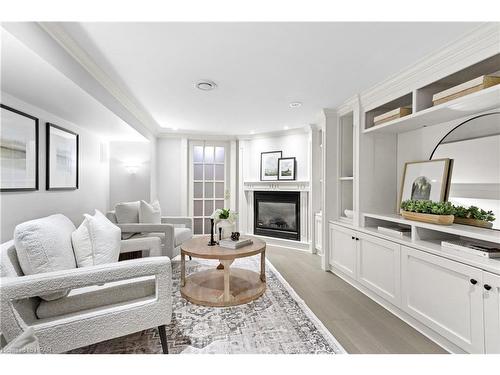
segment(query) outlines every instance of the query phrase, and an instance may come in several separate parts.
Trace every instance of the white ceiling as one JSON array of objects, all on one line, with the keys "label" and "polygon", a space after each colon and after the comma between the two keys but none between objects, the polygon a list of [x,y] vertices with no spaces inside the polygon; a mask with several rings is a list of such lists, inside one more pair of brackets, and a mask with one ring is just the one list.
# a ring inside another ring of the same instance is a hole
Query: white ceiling
[{"label": "white ceiling", "polygon": [[1,90],[31,104],[90,131],[108,140],[119,141],[145,141],[144,137],[65,76],[6,31],[0,28],[1,34]]},{"label": "white ceiling", "polygon": [[[162,128],[176,128],[180,131],[227,134],[243,134],[264,132],[304,126],[314,121],[322,108],[335,107],[351,96],[392,75],[478,26],[474,23],[84,23],[63,25],[73,37],[112,77],[126,87]],[[219,87],[214,91],[204,92],[193,88],[198,79],[214,80]],[[303,106],[293,110],[287,105],[292,101],[301,101]]]}]

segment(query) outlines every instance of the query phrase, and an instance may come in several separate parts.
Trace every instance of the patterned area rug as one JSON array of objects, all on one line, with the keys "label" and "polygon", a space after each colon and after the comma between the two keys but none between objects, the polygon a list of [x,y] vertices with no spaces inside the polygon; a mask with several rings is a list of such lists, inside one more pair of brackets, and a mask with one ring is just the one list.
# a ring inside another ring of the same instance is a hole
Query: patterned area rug
[{"label": "patterned area rug", "polygon": [[[170,354],[190,354],[199,353],[222,354],[330,354],[346,353],[343,348],[269,262],[266,262],[267,289],[262,297],[245,305],[223,308],[198,306],[186,301],[180,294],[179,288],[180,272],[180,262],[176,260],[172,261],[173,272],[173,313],[172,322],[167,328]],[[157,329],[152,329],[78,349],[71,352],[80,354],[101,353],[162,353]],[[217,266],[218,262],[194,259],[186,262],[186,274]],[[232,265],[257,271],[260,265],[258,256],[236,260]]]}]

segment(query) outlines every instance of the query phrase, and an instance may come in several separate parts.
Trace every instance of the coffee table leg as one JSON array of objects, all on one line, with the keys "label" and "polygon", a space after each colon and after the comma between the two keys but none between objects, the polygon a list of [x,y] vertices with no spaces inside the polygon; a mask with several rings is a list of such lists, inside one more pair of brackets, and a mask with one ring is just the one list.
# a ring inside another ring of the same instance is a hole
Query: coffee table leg
[{"label": "coffee table leg", "polygon": [[262,251],[261,254],[261,267],[260,278],[262,282],[266,282],[265,267],[265,251]]},{"label": "coffee table leg", "polygon": [[181,287],[184,287],[185,285],[185,255],[183,254],[181,254]]},{"label": "coffee table leg", "polygon": [[231,298],[230,289],[230,267],[233,262],[233,260],[220,260],[220,262],[224,267],[224,294],[223,296],[224,302],[230,302]]}]

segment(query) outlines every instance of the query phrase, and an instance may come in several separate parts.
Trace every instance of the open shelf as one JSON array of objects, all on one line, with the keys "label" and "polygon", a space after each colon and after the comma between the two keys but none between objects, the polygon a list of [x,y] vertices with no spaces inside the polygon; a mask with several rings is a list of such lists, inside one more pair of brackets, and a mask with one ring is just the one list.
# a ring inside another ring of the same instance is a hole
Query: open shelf
[{"label": "open shelf", "polygon": [[381,214],[363,213],[364,218],[371,218],[389,222],[406,225],[418,228],[423,228],[437,232],[458,236],[471,238],[484,241],[500,244],[500,231],[495,230],[463,225],[458,224],[446,225],[439,225],[404,219],[403,217],[397,214]]},{"label": "open shelf", "polygon": [[353,163],[354,157],[354,112],[352,111],[339,117],[338,128],[338,171],[337,169],[338,177],[338,217],[345,222],[352,223],[352,219],[346,217],[344,210],[353,210],[353,205],[354,193],[353,189],[354,175]]},{"label": "open shelf", "polygon": [[382,133],[401,133],[411,131],[423,127],[432,126],[467,116],[472,115],[488,110],[500,107],[500,85],[497,85],[436,106],[425,109],[402,118],[391,121],[378,126],[373,127],[363,130],[364,134],[373,132]]},{"label": "open shelf", "polygon": [[496,55],[476,63],[454,73],[431,83],[416,90],[416,112],[422,111],[433,107],[433,95],[484,75],[498,75],[500,67],[500,54],[496,54]]},{"label": "open shelf", "polygon": [[411,108],[413,99],[413,93],[411,92],[403,96],[397,98],[389,102],[367,111],[365,114],[365,127],[364,131],[372,129],[377,129],[391,123],[396,122],[400,120],[408,118],[410,115],[378,125],[374,125],[374,118],[382,114],[400,107],[407,107]]}]

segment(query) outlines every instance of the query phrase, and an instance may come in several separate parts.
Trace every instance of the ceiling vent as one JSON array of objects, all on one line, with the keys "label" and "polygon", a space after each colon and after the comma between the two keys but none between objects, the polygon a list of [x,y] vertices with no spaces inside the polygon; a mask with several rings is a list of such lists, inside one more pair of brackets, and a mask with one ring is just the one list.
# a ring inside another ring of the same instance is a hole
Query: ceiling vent
[{"label": "ceiling vent", "polygon": [[212,81],[204,80],[196,83],[196,87],[200,90],[205,91],[209,91],[213,90],[218,86]]}]

